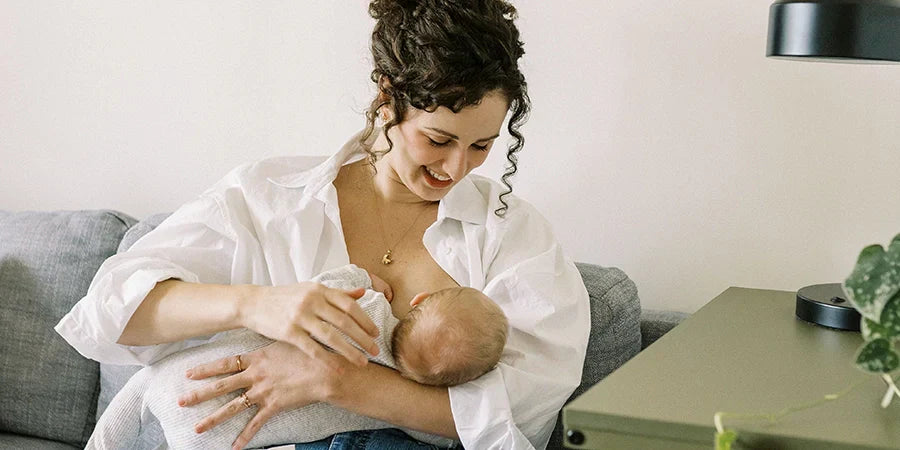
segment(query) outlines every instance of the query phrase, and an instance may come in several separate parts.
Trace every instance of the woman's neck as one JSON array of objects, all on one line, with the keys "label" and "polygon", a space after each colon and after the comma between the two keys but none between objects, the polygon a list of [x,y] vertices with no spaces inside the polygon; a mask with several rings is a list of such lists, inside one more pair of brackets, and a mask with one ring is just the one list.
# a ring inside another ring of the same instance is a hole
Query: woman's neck
[{"label": "woman's neck", "polygon": [[[367,159],[360,162],[360,181],[371,186],[380,204],[415,204],[428,205],[436,202],[424,200],[409,189],[402,181],[390,163],[392,156],[389,152],[381,155],[374,165],[374,169]],[[383,132],[378,131],[378,135],[372,144],[372,149],[388,149],[388,143]]]},{"label": "woman's neck", "polygon": [[393,168],[386,162],[384,156],[375,163],[375,170],[366,158],[354,164],[356,168],[356,183],[362,191],[374,197],[376,204],[385,207],[406,205],[411,206],[416,204],[426,206],[437,202],[425,201],[406,187],[397,175]]}]

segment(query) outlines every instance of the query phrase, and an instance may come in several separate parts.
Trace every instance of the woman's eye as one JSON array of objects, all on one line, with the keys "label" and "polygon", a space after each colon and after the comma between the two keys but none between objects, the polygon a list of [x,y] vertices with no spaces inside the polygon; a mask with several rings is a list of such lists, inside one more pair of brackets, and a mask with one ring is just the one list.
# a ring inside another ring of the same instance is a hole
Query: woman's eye
[{"label": "woman's eye", "polygon": [[[429,137],[428,140],[430,145],[436,147],[442,147],[447,145],[451,142],[450,140],[442,142],[439,142],[434,140]],[[486,145],[478,145],[472,144],[472,147],[478,150],[479,151],[486,151],[488,146]]]}]

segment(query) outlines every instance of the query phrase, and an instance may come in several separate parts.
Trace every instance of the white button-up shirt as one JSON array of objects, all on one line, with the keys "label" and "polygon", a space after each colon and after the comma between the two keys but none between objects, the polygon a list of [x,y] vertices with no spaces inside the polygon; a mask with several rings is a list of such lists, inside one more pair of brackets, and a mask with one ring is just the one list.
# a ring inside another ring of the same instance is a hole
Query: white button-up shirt
[{"label": "white button-up shirt", "polygon": [[[127,346],[116,343],[134,311],[156,283],[173,277],[191,283],[281,285],[307,281],[319,273],[349,263],[333,181],[341,167],[366,156],[354,138],[330,158],[297,156],[269,158],[237,167],[209,189],[181,207],[127,251],[108,258],[99,269],[86,294],[54,329],[83,356],[109,364],[148,364],[170,353],[208,341],[212,336],[153,346]],[[460,441],[469,449],[522,449],[546,447],[560,408],[580,382],[590,326],[588,295],[578,271],[557,242],[547,221],[529,204],[512,195],[504,197],[509,206],[505,219],[495,216],[501,184],[471,173],[450,190],[439,204],[437,219],[425,232],[422,243],[439,266],[459,284],[481,290],[504,310],[510,325],[508,340],[498,367],[474,381],[448,388],[452,411]]]}]

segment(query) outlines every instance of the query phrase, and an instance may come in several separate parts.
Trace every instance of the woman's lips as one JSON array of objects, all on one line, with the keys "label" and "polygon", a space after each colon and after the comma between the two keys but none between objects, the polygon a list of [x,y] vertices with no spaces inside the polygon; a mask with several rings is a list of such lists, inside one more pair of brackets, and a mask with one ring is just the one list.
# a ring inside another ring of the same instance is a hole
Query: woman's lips
[{"label": "woman's lips", "polygon": [[444,181],[438,179],[431,175],[424,165],[422,167],[422,171],[424,175],[425,180],[431,187],[439,189],[445,188],[449,186],[453,183],[452,179]]}]

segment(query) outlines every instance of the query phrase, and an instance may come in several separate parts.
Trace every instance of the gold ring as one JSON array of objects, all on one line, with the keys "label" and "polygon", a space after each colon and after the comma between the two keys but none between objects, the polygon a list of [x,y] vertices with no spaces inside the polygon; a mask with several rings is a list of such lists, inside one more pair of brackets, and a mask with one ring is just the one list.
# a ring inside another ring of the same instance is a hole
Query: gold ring
[{"label": "gold ring", "polygon": [[246,394],[247,393],[242,393],[240,396],[244,405],[248,408],[248,409],[252,407],[252,405]]},{"label": "gold ring", "polygon": [[238,371],[242,371],[244,370],[242,367],[241,355],[236,355],[237,365],[237,369]]}]

